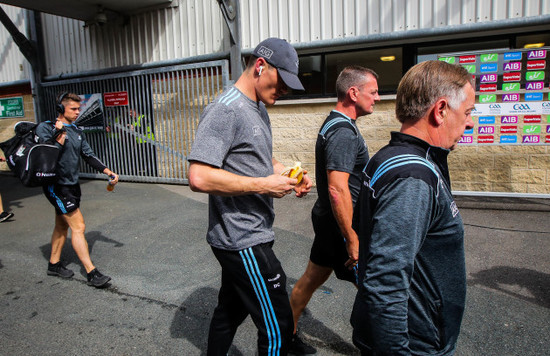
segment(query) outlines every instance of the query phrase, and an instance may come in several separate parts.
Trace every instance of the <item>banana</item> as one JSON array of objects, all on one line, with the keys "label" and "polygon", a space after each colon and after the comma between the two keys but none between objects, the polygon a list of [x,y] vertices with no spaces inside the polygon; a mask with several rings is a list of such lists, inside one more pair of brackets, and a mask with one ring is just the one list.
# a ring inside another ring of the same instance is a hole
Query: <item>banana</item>
[{"label": "banana", "polygon": [[292,167],[287,169],[280,174],[291,178],[296,178],[299,184],[302,180],[304,172],[304,170],[301,166],[301,162],[295,162],[295,165]]}]

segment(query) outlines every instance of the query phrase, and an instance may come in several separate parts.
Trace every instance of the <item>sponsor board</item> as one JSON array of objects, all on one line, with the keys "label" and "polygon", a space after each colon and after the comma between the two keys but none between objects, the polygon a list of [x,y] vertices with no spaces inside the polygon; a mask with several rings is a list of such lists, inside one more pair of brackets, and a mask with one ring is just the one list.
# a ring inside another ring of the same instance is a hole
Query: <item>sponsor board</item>
[{"label": "sponsor board", "polygon": [[502,101],[505,102],[516,102],[520,100],[520,94],[514,93],[510,93],[512,94],[504,94],[502,97]]},{"label": "sponsor board", "polygon": [[480,116],[478,120],[478,123],[481,124],[495,124],[495,116]]},{"label": "sponsor board", "polygon": [[468,129],[464,131],[464,134],[472,134],[474,133],[474,129],[472,128],[470,129]]},{"label": "sponsor board", "polygon": [[517,136],[513,135],[501,135],[500,138],[500,143],[509,143],[507,144],[513,143],[517,143]]},{"label": "sponsor board", "polygon": [[495,129],[494,126],[481,126],[479,127],[478,128],[478,134],[493,134],[495,133]]},{"label": "sponsor board", "polygon": [[523,122],[526,123],[540,123],[542,122],[542,118],[541,115],[525,115],[523,119]]},{"label": "sponsor board", "polygon": [[523,128],[523,134],[531,135],[534,134],[540,134],[541,132],[541,126],[539,125],[524,125]]},{"label": "sponsor board", "polygon": [[520,83],[518,82],[514,82],[512,83],[503,83],[502,86],[502,90],[505,91],[519,91],[520,89]]},{"label": "sponsor board", "polygon": [[493,92],[497,90],[497,84],[482,84],[481,83],[479,92]]},{"label": "sponsor board", "polygon": [[502,115],[506,116],[525,115],[535,115],[537,114],[550,115],[550,101],[544,101],[542,102],[510,102],[481,104],[483,103],[475,104],[475,110],[471,112],[473,116]]},{"label": "sponsor board", "polygon": [[468,73],[472,74],[476,73],[476,65],[470,64],[463,64],[465,65],[461,65],[468,71]]},{"label": "sponsor board", "polygon": [[505,62],[503,65],[503,71],[507,72],[516,71],[520,71],[522,67],[522,63],[520,62]]},{"label": "sponsor board", "polygon": [[544,70],[546,67],[546,60],[535,60],[533,61],[528,61],[527,64],[527,70]]},{"label": "sponsor board", "polygon": [[540,81],[545,79],[545,72],[543,71],[527,71],[529,72],[525,72],[525,79],[528,81]]},{"label": "sponsor board", "polygon": [[465,56],[460,56],[459,59],[459,63],[462,64],[468,64],[475,63],[476,61],[476,55],[467,55]]},{"label": "sponsor board", "polygon": [[502,116],[501,119],[501,123],[503,124],[507,124],[518,123],[518,116]]},{"label": "sponsor board", "polygon": [[525,93],[524,98],[525,101],[542,101],[543,99],[543,93]]},{"label": "sponsor board", "polygon": [[480,56],[480,60],[482,63],[497,62],[499,57],[498,53],[490,53],[486,54],[481,54]]},{"label": "sponsor board", "polygon": [[541,59],[546,58],[546,50],[539,50],[541,49],[537,50],[529,51],[527,57],[528,60],[535,59]]},{"label": "sponsor board", "polygon": [[496,63],[488,63],[484,64],[481,64],[480,67],[480,72],[483,73],[490,73],[497,72],[498,70],[498,64]]},{"label": "sponsor board", "polygon": [[522,138],[522,143],[540,143],[540,136],[538,135],[524,135]]},{"label": "sponsor board", "polygon": [[478,136],[477,138],[477,142],[481,144],[485,144],[494,143],[494,136],[492,135],[484,135],[482,136]]},{"label": "sponsor board", "polygon": [[500,133],[503,134],[510,134],[514,133],[514,134],[518,132],[518,126],[516,125],[512,125],[510,126],[501,126],[500,129]]},{"label": "sponsor board", "polygon": [[511,72],[509,73],[503,73],[503,81],[506,82],[516,82],[521,80],[521,72]]},{"label": "sponsor board", "polygon": [[473,142],[473,136],[462,136],[458,143],[461,144],[472,144]]},{"label": "sponsor board", "polygon": [[438,60],[453,64],[457,63],[456,62],[456,58],[454,57],[442,57],[438,58]]},{"label": "sponsor board", "polygon": [[545,138],[545,143],[550,143],[550,135],[547,135]]},{"label": "sponsor board", "polygon": [[484,74],[480,76],[480,83],[496,83],[498,79],[498,75],[493,73],[494,74]]},{"label": "sponsor board", "polygon": [[479,95],[479,102],[482,103],[492,103],[496,102],[496,95],[494,94],[482,94],[484,95]]},{"label": "sponsor board", "polygon": [[542,81],[533,82],[535,81],[531,82],[527,82],[525,85],[525,89],[528,90],[543,90],[544,88],[544,82]]},{"label": "sponsor board", "polygon": [[504,61],[517,60],[515,61],[523,59],[522,58],[522,52],[506,52],[508,53],[504,53],[503,56]]}]

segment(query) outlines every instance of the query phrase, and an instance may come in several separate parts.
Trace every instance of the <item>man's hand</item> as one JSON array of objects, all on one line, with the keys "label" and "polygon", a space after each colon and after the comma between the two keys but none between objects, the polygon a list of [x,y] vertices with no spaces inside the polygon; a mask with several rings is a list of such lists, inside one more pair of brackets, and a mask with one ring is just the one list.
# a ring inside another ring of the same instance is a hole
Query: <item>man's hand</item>
[{"label": "man's hand", "polygon": [[282,176],[279,174],[273,174],[265,178],[263,189],[265,189],[267,195],[276,198],[281,198],[291,193],[293,189],[295,189],[297,183],[297,179],[284,176]]},{"label": "man's hand", "polygon": [[64,127],[63,122],[59,120],[57,120],[55,124],[55,126],[56,130],[60,131],[62,130],[63,132],[58,136],[57,136],[56,140],[60,145],[64,145],[64,144],[66,137],[66,133]]},{"label": "man's hand", "polygon": [[311,190],[312,184],[312,182],[307,173],[308,172],[304,170],[302,181],[294,187],[294,191],[296,192],[296,197],[303,197],[307,195]]},{"label": "man's hand", "polygon": [[345,266],[349,269],[353,269],[356,265],[358,261],[359,257],[359,243],[358,238],[355,232],[354,231],[354,236],[346,239],[346,247],[348,254],[349,258],[347,262],[346,260]]}]

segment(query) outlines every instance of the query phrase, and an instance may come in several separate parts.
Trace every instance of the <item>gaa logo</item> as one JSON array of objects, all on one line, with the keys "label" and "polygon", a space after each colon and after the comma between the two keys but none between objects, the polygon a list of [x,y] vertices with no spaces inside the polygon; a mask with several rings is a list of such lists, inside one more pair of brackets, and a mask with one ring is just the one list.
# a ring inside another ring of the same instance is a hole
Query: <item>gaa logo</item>
[{"label": "gaa logo", "polygon": [[498,104],[490,104],[489,107],[491,109],[499,109],[502,107]]},{"label": "gaa logo", "polygon": [[529,105],[525,104],[515,104],[513,107],[514,110],[530,110],[530,109]]}]

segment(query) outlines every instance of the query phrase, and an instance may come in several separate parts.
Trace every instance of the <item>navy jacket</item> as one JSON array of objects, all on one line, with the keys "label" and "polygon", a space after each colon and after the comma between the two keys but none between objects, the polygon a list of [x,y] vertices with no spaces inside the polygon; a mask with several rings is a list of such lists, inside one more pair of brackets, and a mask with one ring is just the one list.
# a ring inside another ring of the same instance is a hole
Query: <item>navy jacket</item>
[{"label": "navy jacket", "polygon": [[447,164],[448,150],[432,146],[418,138],[393,131],[390,143],[373,156],[364,171],[364,181],[354,214],[354,227],[358,234],[360,242],[359,269],[359,287],[351,317],[354,343],[367,355],[453,355],[465,307],[466,282],[463,223],[451,193]]}]

